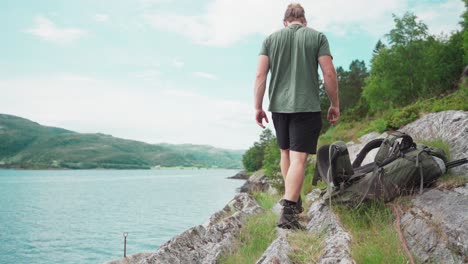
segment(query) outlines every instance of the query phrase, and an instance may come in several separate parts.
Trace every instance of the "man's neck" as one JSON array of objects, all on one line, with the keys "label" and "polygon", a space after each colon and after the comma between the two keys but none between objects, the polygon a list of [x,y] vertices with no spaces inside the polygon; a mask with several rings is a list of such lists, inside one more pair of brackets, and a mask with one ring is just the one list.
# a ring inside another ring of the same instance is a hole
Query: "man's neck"
[{"label": "man's neck", "polygon": [[297,24],[302,25],[304,24],[298,21],[293,21],[291,22],[287,22],[287,26],[293,25]]}]

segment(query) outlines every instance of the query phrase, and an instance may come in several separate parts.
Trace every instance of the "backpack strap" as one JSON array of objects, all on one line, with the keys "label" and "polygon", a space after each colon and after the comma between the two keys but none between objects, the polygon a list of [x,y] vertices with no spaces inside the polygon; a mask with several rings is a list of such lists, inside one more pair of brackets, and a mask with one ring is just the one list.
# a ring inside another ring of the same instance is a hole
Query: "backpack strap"
[{"label": "backpack strap", "polygon": [[464,158],[457,160],[449,162],[445,163],[447,170],[455,167],[460,166],[464,164],[468,163],[468,158]]},{"label": "backpack strap", "polygon": [[[401,153],[411,148],[415,148],[416,146],[411,136],[399,131],[395,131],[390,134],[385,139],[382,143],[380,148],[376,156],[374,161],[377,166],[382,166],[392,161],[396,158],[401,155]],[[397,140],[401,138],[401,143]]]},{"label": "backpack strap", "polygon": [[359,153],[354,161],[352,165],[353,168],[357,168],[360,167],[363,161],[367,155],[370,151],[381,146],[384,139],[382,138],[378,138],[380,139],[375,139],[367,143]]}]

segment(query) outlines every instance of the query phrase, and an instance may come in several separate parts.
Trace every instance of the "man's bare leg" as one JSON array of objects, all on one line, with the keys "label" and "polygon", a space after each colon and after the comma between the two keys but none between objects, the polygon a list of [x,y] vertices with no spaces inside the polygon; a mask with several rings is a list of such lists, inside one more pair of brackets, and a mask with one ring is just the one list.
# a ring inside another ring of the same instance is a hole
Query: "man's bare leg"
[{"label": "man's bare leg", "polygon": [[297,202],[298,200],[303,183],[308,153],[299,152],[293,151],[289,151],[289,157],[290,163],[289,167],[285,181],[285,193],[284,197],[285,199],[293,202]]},{"label": "man's bare leg", "polygon": [[281,160],[280,162],[281,172],[284,182],[286,182],[286,178],[290,165],[290,158],[289,154],[290,150],[288,149],[284,149],[286,150],[281,149]]}]

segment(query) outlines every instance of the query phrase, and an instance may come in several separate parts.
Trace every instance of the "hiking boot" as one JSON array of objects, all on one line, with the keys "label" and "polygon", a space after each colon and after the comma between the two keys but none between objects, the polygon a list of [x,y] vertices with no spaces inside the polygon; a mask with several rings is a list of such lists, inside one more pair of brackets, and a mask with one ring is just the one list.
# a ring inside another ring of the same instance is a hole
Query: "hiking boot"
[{"label": "hiking boot", "polygon": [[280,217],[277,223],[277,226],[281,228],[288,229],[294,229],[305,230],[304,226],[300,224],[299,219],[299,215],[300,213],[298,209],[298,205],[292,205],[285,203],[286,202],[283,198],[280,202],[283,206]]},{"label": "hiking boot", "polygon": [[303,212],[304,211],[304,207],[303,209],[302,204],[301,196],[300,194],[297,202],[296,205],[297,210],[299,213],[299,214]]}]

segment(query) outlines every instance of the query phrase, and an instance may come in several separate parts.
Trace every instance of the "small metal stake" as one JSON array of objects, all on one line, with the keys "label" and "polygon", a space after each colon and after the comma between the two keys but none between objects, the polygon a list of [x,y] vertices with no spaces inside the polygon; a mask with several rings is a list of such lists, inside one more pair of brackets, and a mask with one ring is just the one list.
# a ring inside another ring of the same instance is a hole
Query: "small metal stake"
[{"label": "small metal stake", "polygon": [[124,239],[124,258],[126,258],[126,242],[128,234],[129,233],[125,232],[123,233]]}]

